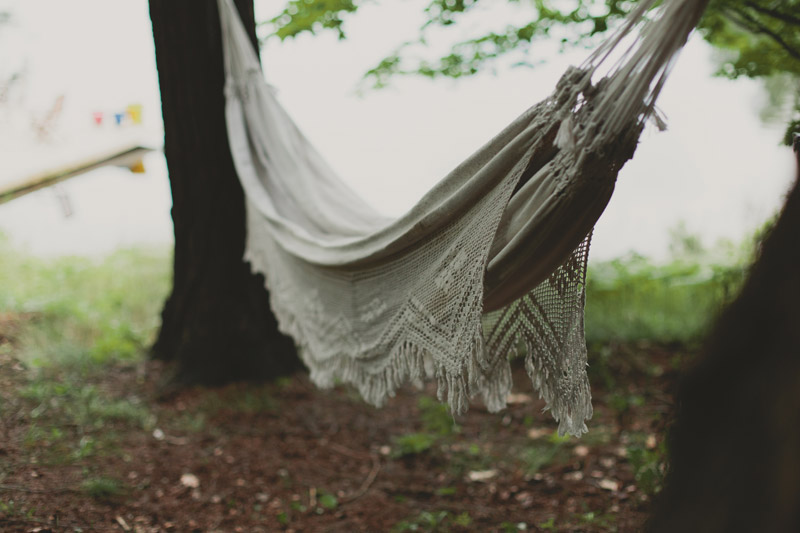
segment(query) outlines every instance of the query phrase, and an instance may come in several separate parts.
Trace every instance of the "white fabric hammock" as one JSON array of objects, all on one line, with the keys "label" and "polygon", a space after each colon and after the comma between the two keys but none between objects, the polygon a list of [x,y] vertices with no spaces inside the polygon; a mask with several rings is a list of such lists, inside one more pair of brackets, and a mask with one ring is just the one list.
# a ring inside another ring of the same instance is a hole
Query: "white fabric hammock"
[{"label": "white fabric hammock", "polygon": [[[437,184],[405,215],[393,221],[375,212],[338,178],[292,122],[263,78],[258,59],[231,0],[219,0],[225,54],[227,123],[231,151],[246,197],[248,233],[246,260],[264,274],[280,329],[294,338],[314,383],[327,388],[338,381],[355,385],[367,401],[380,406],[404,382],[437,379],[440,400],[446,398],[454,413],[466,410],[470,396],[481,395],[489,410],[503,409],[512,382],[508,357],[524,346],[528,373],[559,425],[559,433],[582,434],[592,413],[583,330],[585,270],[591,229],[610,199],[618,170],[632,155],[645,120],[655,116],[654,104],[673,59],[697,22],[708,0],[667,0],[654,21],[645,21],[627,51],[621,44],[655,1],[643,0],[623,26],[579,68],[569,68],[550,97],[524,113]],[[598,69],[603,62],[612,64],[601,79]]]}]

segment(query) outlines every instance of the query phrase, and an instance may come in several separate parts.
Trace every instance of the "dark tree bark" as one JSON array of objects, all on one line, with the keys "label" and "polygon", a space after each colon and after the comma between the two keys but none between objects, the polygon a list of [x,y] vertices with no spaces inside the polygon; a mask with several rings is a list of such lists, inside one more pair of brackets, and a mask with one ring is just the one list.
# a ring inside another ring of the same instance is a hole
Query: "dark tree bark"
[{"label": "dark tree bark", "polygon": [[[762,243],[759,255],[739,296],[721,315],[696,367],[688,372],[678,391],[675,421],[668,442],[670,466],[664,490],[656,505],[648,530],[657,533],[800,532],[800,174],[779,218]],[[796,141],[795,146],[800,169],[800,147]]]},{"label": "dark tree bark", "polygon": [[[249,265],[242,261],[246,233],[244,195],[237,178],[229,150],[224,114],[224,80],[220,25],[216,0],[150,0],[150,8],[161,94],[165,136],[165,149],[173,201],[172,214],[175,236],[173,290],[164,307],[160,332],[152,351],[155,358],[177,362],[176,379],[181,382],[214,384],[232,380],[273,378],[293,371],[300,366],[292,340],[278,332],[261,276],[251,274]],[[255,27],[252,0],[237,0],[237,5],[255,43]]]}]

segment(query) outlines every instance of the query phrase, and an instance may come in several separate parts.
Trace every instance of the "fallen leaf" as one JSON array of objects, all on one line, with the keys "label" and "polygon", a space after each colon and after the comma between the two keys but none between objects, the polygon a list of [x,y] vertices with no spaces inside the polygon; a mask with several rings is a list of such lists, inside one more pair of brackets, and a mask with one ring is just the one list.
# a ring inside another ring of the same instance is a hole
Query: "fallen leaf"
[{"label": "fallen leaf", "polygon": [[552,429],[544,428],[532,428],[528,430],[527,435],[530,439],[537,439],[541,438],[548,437],[553,433]]},{"label": "fallen leaf", "polygon": [[574,454],[578,456],[579,457],[586,457],[589,453],[589,447],[584,445],[577,445],[573,450]]},{"label": "fallen leaf", "polygon": [[498,473],[496,469],[488,469],[490,470],[474,471],[469,472],[467,477],[470,481],[477,482],[484,482],[495,477]]},{"label": "fallen leaf", "polygon": [[124,531],[131,531],[130,527],[127,523],[122,516],[116,516],[115,519],[116,521]]},{"label": "fallen leaf", "polygon": [[616,492],[619,488],[619,482],[606,478],[599,481],[598,486],[605,490],[612,491]]},{"label": "fallen leaf", "polygon": [[200,482],[198,478],[194,474],[188,473],[184,473],[180,479],[180,483],[184,486],[190,488],[196,488],[200,486]]},{"label": "fallen leaf", "polygon": [[600,464],[605,468],[609,469],[615,466],[616,465],[616,461],[614,458],[610,457],[604,457],[600,459]]},{"label": "fallen leaf", "polygon": [[531,403],[533,401],[531,396],[527,394],[521,393],[510,393],[506,399],[506,403],[510,405],[519,404]]}]

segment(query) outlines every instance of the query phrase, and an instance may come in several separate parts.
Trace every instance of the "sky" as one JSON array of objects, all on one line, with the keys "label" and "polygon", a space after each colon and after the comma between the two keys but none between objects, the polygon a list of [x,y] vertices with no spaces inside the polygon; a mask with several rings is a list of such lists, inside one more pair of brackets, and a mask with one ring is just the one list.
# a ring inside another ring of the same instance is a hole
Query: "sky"
[{"label": "sky", "polygon": [[[548,95],[568,63],[581,63],[586,50],[558,56],[551,45],[536,46],[531,57],[537,68],[503,68],[462,81],[403,78],[381,91],[357,92],[361,75],[401,42],[413,37],[421,24],[422,0],[369,4],[347,23],[348,39],[340,42],[334,35],[305,36],[284,42],[269,39],[262,53],[265,74],[290,114],[343,178],[371,203],[388,214],[400,215],[440,178],[524,110]],[[733,82],[711,76],[715,68],[710,47],[695,37],[685,49],[658,103],[670,123],[668,132],[645,131],[633,160],[620,173],[615,194],[595,230],[592,258],[608,259],[632,250],[657,257],[666,253],[670,229],[682,223],[709,244],[720,238],[741,239],[775,211],[793,176],[793,157],[789,149],[778,146],[782,125],[764,126],[757,115],[765,97],[758,84],[749,80]],[[159,96],[150,22],[146,0],[0,0],[0,9],[13,13],[11,24],[0,29],[0,79],[18,70],[25,74],[0,107],[0,178],[4,168],[41,165],[45,156],[132,132],[152,144],[158,144],[160,128]],[[164,157],[155,152],[146,159],[147,175],[133,175],[122,169],[103,169],[0,206],[0,228],[14,241],[38,253],[96,253],[136,243],[170,243],[169,194]],[[132,103],[143,105],[145,124],[139,130],[99,129],[92,124],[92,112],[112,113]],[[503,11],[495,2],[453,30],[464,35],[521,15],[519,6]],[[61,94],[65,95],[63,115],[51,137],[44,142],[34,136],[30,119],[43,116]],[[257,17],[265,21],[281,8],[279,0],[256,1]],[[434,35],[431,46],[441,47],[444,39]]]}]

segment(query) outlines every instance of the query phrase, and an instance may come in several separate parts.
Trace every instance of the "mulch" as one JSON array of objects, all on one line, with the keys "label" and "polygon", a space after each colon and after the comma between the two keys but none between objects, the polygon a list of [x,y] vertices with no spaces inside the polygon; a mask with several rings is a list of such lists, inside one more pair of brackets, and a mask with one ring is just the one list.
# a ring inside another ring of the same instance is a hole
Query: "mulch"
[{"label": "mulch", "polygon": [[[39,376],[16,359],[11,342],[0,340],[0,532],[64,531],[209,532],[572,531],[641,531],[653,493],[638,480],[629,450],[637,446],[656,455],[668,420],[680,348],[645,345],[607,346],[593,378],[595,414],[586,437],[564,440],[554,438],[555,424],[536,397],[521,365],[515,365],[515,392],[508,410],[492,415],[477,403],[450,428],[441,425],[442,414],[436,405],[419,399],[436,396],[434,390],[403,389],[380,410],[365,404],[350,387],[317,390],[303,373],[271,384],[236,383],[218,389],[186,388],[165,396],[161,387],[167,370],[157,361],[112,364],[88,378],[109,398],[126,399],[148,408],[152,416],[144,426],[118,421],[104,422],[101,429],[62,428],[57,438],[68,443],[60,449],[30,428],[59,424],[57,420],[36,418],[36,405],[18,393]],[[87,479],[114,479],[119,489],[106,494],[89,491]],[[82,457],[62,451],[76,448],[87,434],[103,445]],[[403,442],[423,442],[418,453],[409,452]]]}]

